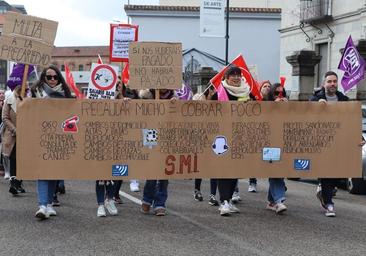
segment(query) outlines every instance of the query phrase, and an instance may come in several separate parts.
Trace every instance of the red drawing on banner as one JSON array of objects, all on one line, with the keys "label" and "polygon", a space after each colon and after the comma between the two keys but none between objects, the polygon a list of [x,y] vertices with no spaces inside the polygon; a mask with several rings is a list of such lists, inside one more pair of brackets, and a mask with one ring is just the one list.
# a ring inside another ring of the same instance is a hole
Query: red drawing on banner
[{"label": "red drawing on banner", "polygon": [[77,116],[73,116],[73,117],[66,119],[62,124],[62,128],[64,132],[78,132],[77,122],[79,122],[79,117]]}]

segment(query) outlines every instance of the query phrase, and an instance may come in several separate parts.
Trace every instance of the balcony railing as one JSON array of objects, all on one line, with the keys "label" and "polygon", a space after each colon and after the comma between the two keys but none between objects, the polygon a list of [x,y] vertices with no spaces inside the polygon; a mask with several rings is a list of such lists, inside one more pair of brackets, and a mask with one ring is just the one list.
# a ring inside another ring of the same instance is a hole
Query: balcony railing
[{"label": "balcony railing", "polygon": [[332,0],[300,0],[300,22],[305,23],[325,23],[331,20],[332,20]]}]

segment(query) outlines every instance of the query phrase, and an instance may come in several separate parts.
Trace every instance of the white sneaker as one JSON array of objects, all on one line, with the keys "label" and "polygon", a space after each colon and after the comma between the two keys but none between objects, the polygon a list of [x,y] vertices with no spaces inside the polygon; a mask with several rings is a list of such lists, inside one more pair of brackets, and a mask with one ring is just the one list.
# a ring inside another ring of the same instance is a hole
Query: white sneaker
[{"label": "white sneaker", "polygon": [[237,203],[242,200],[241,197],[240,197],[238,192],[234,192],[232,196],[231,202],[235,204],[236,203]]},{"label": "white sneaker", "polygon": [[9,178],[10,180],[10,174],[7,172],[5,172],[4,177],[4,179],[8,180]]},{"label": "white sneaker", "polygon": [[257,192],[256,188],[256,184],[253,183],[249,184],[248,191],[248,192],[252,192],[253,193]]},{"label": "white sneaker", "polygon": [[109,214],[113,216],[113,215],[117,215],[118,213],[118,209],[116,208],[114,200],[110,199],[111,200],[106,200],[105,203],[105,207],[109,213]]},{"label": "white sneaker", "polygon": [[240,213],[240,211],[234,204],[233,205],[231,201],[229,204],[230,213]]},{"label": "white sneaker", "polygon": [[97,213],[97,217],[104,217],[106,216],[106,212],[104,206],[105,205],[99,205],[98,208]]},{"label": "white sneaker", "polygon": [[280,214],[287,210],[287,206],[285,204],[281,203],[277,203],[275,206],[276,210],[276,213],[279,214]]},{"label": "white sneaker", "polygon": [[137,180],[131,180],[130,184],[130,188],[131,192],[139,192],[139,184]]},{"label": "white sneaker", "polygon": [[231,212],[230,210],[230,206],[228,202],[226,200],[220,205],[219,209],[221,217],[222,216],[229,216]]},{"label": "white sneaker", "polygon": [[328,205],[325,213],[325,216],[330,217],[334,217],[336,216],[335,212],[334,207],[333,205]]},{"label": "white sneaker", "polygon": [[54,209],[51,204],[48,204],[46,208],[47,212],[49,215],[50,216],[57,216],[57,214],[55,210]]},{"label": "white sneaker", "polygon": [[46,206],[41,205],[39,208],[40,209],[36,212],[35,217],[40,219],[43,220],[49,218],[49,212],[48,214]]}]

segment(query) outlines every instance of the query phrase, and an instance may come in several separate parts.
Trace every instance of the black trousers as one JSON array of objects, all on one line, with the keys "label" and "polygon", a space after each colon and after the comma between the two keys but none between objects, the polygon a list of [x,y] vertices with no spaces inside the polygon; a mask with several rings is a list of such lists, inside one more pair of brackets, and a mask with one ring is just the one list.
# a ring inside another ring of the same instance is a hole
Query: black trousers
[{"label": "black trousers", "polygon": [[[210,179],[210,194],[212,195],[216,195],[217,185],[217,179]],[[202,179],[195,179],[195,190],[200,191],[201,189],[201,187]]]},{"label": "black trousers", "polygon": [[16,145],[14,145],[14,146],[11,153],[9,157],[10,163],[10,176],[16,176]]},{"label": "black trousers", "polygon": [[221,203],[225,201],[224,200],[230,201],[234,192],[237,183],[237,179],[217,179],[218,185],[219,195],[220,193],[220,199]]},{"label": "black trousers", "polygon": [[333,191],[336,186],[340,186],[339,185],[341,179],[331,178],[321,178],[320,181],[321,186],[322,190],[322,197],[325,205],[334,204],[332,200],[333,195]]}]

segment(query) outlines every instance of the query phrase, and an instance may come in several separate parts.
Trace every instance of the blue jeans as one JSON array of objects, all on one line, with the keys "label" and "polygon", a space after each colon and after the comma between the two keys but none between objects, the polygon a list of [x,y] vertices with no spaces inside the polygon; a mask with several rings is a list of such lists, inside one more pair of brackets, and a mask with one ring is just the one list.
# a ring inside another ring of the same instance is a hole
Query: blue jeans
[{"label": "blue jeans", "polygon": [[53,194],[55,193],[56,185],[56,180],[38,180],[37,183],[38,201],[40,206],[46,206],[47,204],[51,204],[53,199]]},{"label": "blue jeans", "polygon": [[113,186],[111,181],[96,181],[96,186],[95,186],[97,201],[98,205],[103,205],[105,200],[105,194],[107,194],[107,198],[109,199],[113,199],[114,193],[114,186]]},{"label": "blue jeans", "polygon": [[143,194],[143,202],[152,205],[154,209],[162,208],[166,207],[165,203],[166,203],[168,196],[168,190],[167,192],[168,185],[168,180],[147,180],[144,187]]},{"label": "blue jeans", "polygon": [[269,178],[269,184],[268,197],[268,201],[271,203],[280,203],[284,201],[285,201],[285,189],[286,191],[285,185],[284,178]]}]

